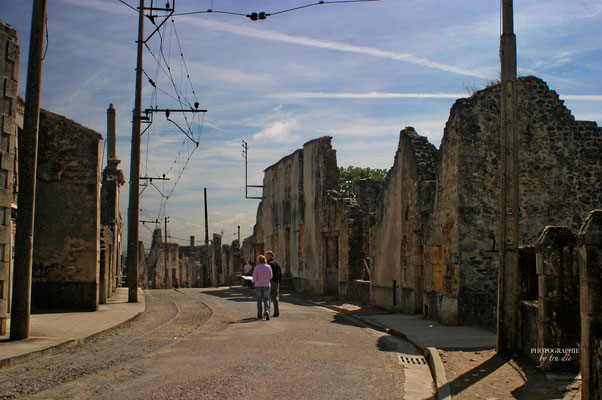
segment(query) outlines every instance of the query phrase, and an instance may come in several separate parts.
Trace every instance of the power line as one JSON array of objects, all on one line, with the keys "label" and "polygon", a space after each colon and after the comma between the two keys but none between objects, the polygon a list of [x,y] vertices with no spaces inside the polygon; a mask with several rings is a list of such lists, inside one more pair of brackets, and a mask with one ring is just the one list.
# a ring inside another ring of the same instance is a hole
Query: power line
[{"label": "power line", "polygon": [[220,11],[211,9],[175,14],[174,12],[173,16],[193,15],[194,14],[211,13],[224,14],[248,17],[253,21],[261,20],[265,20],[268,16],[272,16],[290,12],[295,11],[314,6],[321,5],[343,3],[352,3],[367,2],[382,1],[380,0],[340,0],[336,1],[321,1],[300,6],[275,12],[270,13],[262,12],[253,12],[249,14],[242,13],[236,12]]}]

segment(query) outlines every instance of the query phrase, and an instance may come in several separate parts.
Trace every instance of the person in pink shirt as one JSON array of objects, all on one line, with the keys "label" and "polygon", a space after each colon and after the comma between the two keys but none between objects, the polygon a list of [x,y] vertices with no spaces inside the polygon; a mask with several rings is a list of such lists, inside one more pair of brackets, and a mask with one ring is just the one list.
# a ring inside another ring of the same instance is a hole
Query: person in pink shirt
[{"label": "person in pink shirt", "polygon": [[272,269],[266,262],[266,257],[261,254],[258,258],[258,263],[253,270],[252,281],[256,289],[257,305],[257,319],[262,319],[264,314],[267,321],[270,319],[269,310],[270,312],[270,281],[272,278]]}]

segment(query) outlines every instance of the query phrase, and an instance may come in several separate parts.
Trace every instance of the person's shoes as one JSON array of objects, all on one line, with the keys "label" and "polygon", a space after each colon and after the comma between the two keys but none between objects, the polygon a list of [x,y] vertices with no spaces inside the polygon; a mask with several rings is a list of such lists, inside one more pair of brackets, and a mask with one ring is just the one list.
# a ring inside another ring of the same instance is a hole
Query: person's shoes
[{"label": "person's shoes", "polygon": [[279,315],[279,313],[276,313],[272,316],[274,317],[278,317]]},{"label": "person's shoes", "polygon": [[268,313],[266,310],[265,315],[266,320],[270,320],[270,318],[269,311]]}]

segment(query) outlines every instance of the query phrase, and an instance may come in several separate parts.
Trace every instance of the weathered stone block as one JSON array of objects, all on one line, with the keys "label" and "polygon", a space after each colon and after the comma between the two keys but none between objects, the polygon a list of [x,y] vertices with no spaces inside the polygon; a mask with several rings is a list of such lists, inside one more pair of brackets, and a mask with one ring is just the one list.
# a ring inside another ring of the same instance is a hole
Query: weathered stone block
[{"label": "weathered stone block", "polygon": [[15,135],[16,131],[15,117],[11,115],[3,114],[2,117],[3,121],[2,122],[2,133],[10,135]]},{"label": "weathered stone block", "polygon": [[18,94],[18,82],[14,80],[11,78],[5,78],[4,81],[4,96],[11,99],[16,99]]}]

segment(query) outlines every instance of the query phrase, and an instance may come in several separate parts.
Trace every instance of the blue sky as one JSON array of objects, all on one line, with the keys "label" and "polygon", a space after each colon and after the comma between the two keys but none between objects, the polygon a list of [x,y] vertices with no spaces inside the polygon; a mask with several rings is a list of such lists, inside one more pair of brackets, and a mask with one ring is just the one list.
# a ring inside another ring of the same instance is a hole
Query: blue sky
[{"label": "blue sky", "polygon": [[[374,2],[321,5],[276,15],[254,22],[242,16],[213,13],[178,16],[148,42],[143,69],[156,83],[156,93],[145,77],[142,107],[181,108],[175,97],[174,85],[187,100],[209,111],[206,115],[169,117],[200,141],[198,147],[160,113],[142,139],[142,174],[153,177],[166,173],[170,180],[147,187],[141,195],[141,219],[152,220],[168,215],[171,240],[185,244],[191,234],[201,241],[204,237],[203,187],[208,189],[210,234],[223,232],[226,243],[234,239],[239,225],[242,239],[252,232],[258,200],[244,200],[244,164],[241,141],[249,143],[249,184],[261,184],[264,169],[317,136],[332,135],[339,166],[388,168],[392,165],[400,130],[411,125],[438,147],[452,102],[499,77],[500,3],[495,1],[469,0],[385,0]],[[106,109],[111,102],[117,110],[118,154],[127,180],[129,176],[129,162],[136,54],[137,12],[117,0],[48,0],[48,45],[43,74],[42,107],[74,120],[106,136]],[[537,75],[558,93],[577,119],[602,122],[602,3],[582,0],[514,0],[519,75]],[[299,0],[176,0],[176,14],[209,9],[247,14],[262,11],[272,13],[312,2]],[[22,51],[20,93],[24,97],[32,1],[1,0],[0,18],[17,30]],[[150,247],[151,223],[140,227],[141,238]],[[124,186],[121,209],[126,219],[128,188]],[[135,8],[138,0],[123,0]],[[159,52],[162,36],[164,60]],[[146,19],[147,36],[152,26]]]}]

